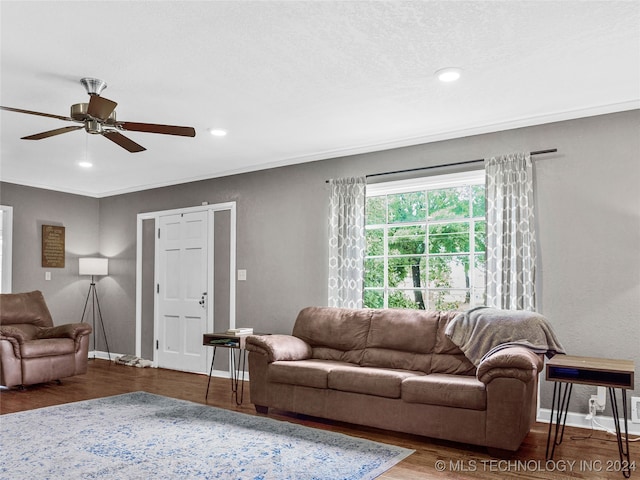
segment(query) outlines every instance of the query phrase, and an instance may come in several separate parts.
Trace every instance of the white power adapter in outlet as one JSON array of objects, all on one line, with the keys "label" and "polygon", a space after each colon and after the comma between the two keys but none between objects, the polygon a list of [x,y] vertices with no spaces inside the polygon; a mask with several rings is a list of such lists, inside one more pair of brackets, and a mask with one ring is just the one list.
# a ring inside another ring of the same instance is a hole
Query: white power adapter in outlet
[{"label": "white power adapter in outlet", "polygon": [[631,397],[631,419],[632,423],[640,423],[640,397]]}]

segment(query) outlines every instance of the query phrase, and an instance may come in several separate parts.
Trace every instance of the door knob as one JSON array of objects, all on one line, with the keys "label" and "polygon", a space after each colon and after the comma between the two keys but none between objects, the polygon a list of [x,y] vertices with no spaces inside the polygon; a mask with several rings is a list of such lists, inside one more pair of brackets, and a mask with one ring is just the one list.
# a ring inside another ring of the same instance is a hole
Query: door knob
[{"label": "door knob", "polygon": [[200,300],[199,303],[200,304],[202,308],[206,308],[206,300],[207,292],[203,292]]}]

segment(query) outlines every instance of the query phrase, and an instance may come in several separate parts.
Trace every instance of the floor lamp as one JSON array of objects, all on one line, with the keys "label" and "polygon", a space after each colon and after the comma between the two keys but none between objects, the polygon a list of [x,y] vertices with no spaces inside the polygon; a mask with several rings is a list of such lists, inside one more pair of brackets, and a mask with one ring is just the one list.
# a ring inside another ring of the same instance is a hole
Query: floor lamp
[{"label": "floor lamp", "polygon": [[91,275],[91,280],[84,307],[81,322],[84,322],[86,311],[91,297],[91,304],[92,324],[94,341],[93,350],[95,359],[96,343],[96,309],[101,326],[108,354],[109,360],[111,360],[109,347],[96,289],[96,285],[94,281],[94,276],[101,276],[108,275],[108,258],[79,258],[79,275]]}]

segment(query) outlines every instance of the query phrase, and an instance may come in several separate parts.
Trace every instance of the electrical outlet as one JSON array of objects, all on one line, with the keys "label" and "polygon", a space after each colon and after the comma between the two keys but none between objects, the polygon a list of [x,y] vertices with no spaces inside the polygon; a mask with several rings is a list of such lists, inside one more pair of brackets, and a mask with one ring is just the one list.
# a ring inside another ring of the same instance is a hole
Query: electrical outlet
[{"label": "electrical outlet", "polygon": [[640,423],[640,397],[631,397],[631,419],[632,423]]},{"label": "electrical outlet", "polygon": [[597,415],[597,407],[596,396],[592,395],[590,399],[589,398],[588,409],[589,413],[588,414],[585,418],[588,420],[590,420]]},{"label": "electrical outlet", "polygon": [[599,400],[598,395],[591,395],[591,397],[589,400],[589,407],[594,409],[597,412],[604,412],[604,405],[599,402]]}]

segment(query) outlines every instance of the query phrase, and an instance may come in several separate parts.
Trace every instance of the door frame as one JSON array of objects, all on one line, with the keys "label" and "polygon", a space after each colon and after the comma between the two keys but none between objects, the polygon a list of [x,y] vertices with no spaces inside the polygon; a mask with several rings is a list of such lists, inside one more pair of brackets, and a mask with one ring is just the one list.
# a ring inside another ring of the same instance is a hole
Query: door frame
[{"label": "door frame", "polygon": [[[236,320],[236,202],[225,202],[216,204],[206,205],[143,213],[137,214],[136,253],[136,294],[135,329],[135,353],[139,358],[142,354],[142,266],[143,240],[143,220],[154,220],[156,232],[159,224],[159,218],[162,216],[207,210],[208,218],[208,233],[209,241],[213,243],[214,233],[214,213],[218,211],[230,211],[229,244],[229,277],[230,281],[229,290],[229,328],[235,328]],[[156,234],[154,239],[155,243],[154,274],[154,285],[157,284],[157,270],[156,266],[158,259],[158,239]],[[208,282],[213,282],[213,254],[208,260]],[[154,294],[154,338],[157,325],[157,298]],[[211,325],[213,321],[213,308],[209,308],[208,313],[207,324]],[[156,352],[154,348],[153,366],[157,367]],[[210,363],[210,353],[208,348],[207,353],[207,363]],[[210,245],[211,252],[214,246]]]}]

